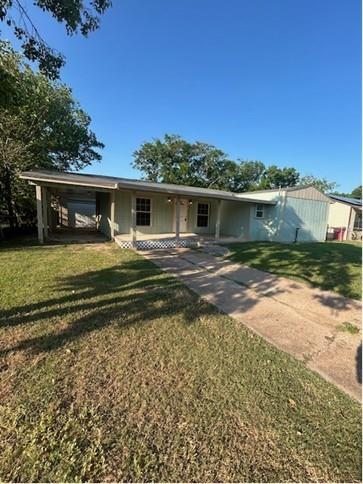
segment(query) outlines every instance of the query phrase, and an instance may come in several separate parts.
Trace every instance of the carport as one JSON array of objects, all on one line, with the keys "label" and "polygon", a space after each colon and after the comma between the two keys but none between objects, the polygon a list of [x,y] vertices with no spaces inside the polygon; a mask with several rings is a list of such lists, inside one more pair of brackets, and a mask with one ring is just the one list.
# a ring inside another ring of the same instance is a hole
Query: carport
[{"label": "carport", "polygon": [[105,193],[112,198],[112,194],[115,189],[115,182],[101,181],[95,179],[93,183],[92,175],[87,175],[87,181],[77,179],[72,181],[72,175],[68,174],[66,179],[58,181],[51,177],[55,172],[49,172],[49,177],[43,169],[37,176],[34,172],[21,174],[21,178],[28,180],[30,184],[35,186],[37,213],[38,238],[40,243],[44,243],[45,240],[71,242],[105,241],[107,237],[100,231],[101,217],[100,210],[100,200]]}]

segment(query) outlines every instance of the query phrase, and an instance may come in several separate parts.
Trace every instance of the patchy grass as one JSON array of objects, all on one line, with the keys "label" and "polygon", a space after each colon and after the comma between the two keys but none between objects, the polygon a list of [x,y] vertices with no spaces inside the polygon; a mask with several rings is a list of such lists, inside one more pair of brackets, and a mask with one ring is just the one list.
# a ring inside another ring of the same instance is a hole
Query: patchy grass
[{"label": "patchy grass", "polygon": [[349,298],[361,299],[362,288],[361,283],[361,277],[362,251],[360,243],[308,243],[284,244],[265,242],[253,242],[249,243],[229,244],[230,253],[228,257],[234,261],[238,262],[279,275],[299,280],[327,290],[331,290]]},{"label": "patchy grass", "polygon": [[339,326],[340,331],[342,331],[347,332],[351,334],[359,334],[360,330],[359,328],[351,323],[347,322],[344,323]]},{"label": "patchy grass", "polygon": [[168,276],[137,254],[106,244],[102,246],[0,247],[0,349],[0,480],[5,481],[278,481],[359,481],[361,474],[361,418],[359,405],[294,359],[272,347],[237,323],[200,300],[176,280]]}]

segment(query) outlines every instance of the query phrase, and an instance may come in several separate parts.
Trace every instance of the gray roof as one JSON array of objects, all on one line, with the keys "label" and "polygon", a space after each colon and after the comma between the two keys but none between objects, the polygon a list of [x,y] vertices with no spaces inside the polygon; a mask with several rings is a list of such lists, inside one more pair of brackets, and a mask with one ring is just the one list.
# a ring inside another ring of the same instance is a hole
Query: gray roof
[{"label": "gray roof", "polygon": [[275,205],[276,201],[268,201],[255,198],[244,198],[242,194],[237,194],[232,192],[182,185],[152,182],[148,181],[87,174],[82,174],[70,172],[62,172],[46,170],[35,170],[21,173],[21,178],[37,183],[44,184],[73,185],[73,186],[108,189],[126,189],[186,196],[211,198],[241,202],[256,203]]},{"label": "gray roof", "polygon": [[339,196],[333,195],[329,195],[330,198],[336,201],[359,207],[362,207],[362,200],[353,198]]}]

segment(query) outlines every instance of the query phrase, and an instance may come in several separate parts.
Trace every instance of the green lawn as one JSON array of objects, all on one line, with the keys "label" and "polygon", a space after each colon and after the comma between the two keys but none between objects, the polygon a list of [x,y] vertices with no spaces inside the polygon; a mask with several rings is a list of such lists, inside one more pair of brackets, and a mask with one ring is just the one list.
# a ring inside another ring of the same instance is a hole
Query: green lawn
[{"label": "green lawn", "polygon": [[219,313],[180,284],[135,253],[106,244],[92,247],[79,245],[41,247],[0,245],[0,481],[192,481],[359,481],[361,474],[361,418],[358,404],[287,355],[275,349],[233,320]]},{"label": "green lawn", "polygon": [[334,291],[344,296],[361,300],[361,276],[362,253],[361,244],[357,243],[308,243],[284,244],[265,242],[246,243],[230,244],[228,247],[231,252],[228,257],[235,262],[238,262],[282,276],[299,280],[326,289]]}]

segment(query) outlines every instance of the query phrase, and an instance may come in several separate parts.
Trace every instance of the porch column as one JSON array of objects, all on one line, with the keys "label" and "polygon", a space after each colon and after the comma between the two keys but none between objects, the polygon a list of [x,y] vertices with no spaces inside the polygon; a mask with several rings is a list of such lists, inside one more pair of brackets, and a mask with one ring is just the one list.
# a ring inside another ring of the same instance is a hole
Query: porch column
[{"label": "porch column", "polygon": [[175,200],[175,233],[176,243],[176,247],[179,247],[180,243],[180,198],[178,195]]},{"label": "porch column", "polygon": [[42,203],[42,187],[38,185],[36,185],[36,196],[37,216],[37,221],[38,237],[39,243],[43,244],[44,243],[43,224]]},{"label": "porch column", "polygon": [[47,239],[48,237],[48,191],[46,187],[42,187],[42,206],[43,218],[44,238]]},{"label": "porch column", "polygon": [[217,212],[216,217],[215,234],[215,238],[217,241],[220,237],[220,231],[221,213],[221,200],[218,200],[217,203]]},{"label": "porch column", "polygon": [[113,190],[110,195],[111,197],[111,207],[110,214],[111,224],[110,231],[111,235],[111,239],[114,240],[115,232],[115,191]]},{"label": "porch column", "polygon": [[131,211],[131,232],[132,244],[135,249],[136,247],[136,193],[132,191]]},{"label": "porch column", "polygon": [[49,231],[52,231],[54,228],[54,219],[53,212],[51,204],[52,198],[51,199],[52,196],[48,188],[47,195],[47,209],[48,223]]}]

